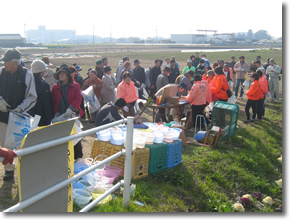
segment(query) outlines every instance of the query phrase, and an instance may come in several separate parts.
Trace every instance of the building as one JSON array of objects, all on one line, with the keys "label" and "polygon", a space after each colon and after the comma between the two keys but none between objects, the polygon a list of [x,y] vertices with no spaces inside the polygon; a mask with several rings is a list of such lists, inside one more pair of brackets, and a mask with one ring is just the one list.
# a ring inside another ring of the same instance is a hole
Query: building
[{"label": "building", "polygon": [[46,27],[44,26],[39,26],[37,30],[27,30],[27,43],[38,43],[53,44],[64,41],[68,41],[72,43],[72,42],[76,41],[76,31],[74,30],[46,30]]},{"label": "building", "polygon": [[185,44],[204,44],[207,39],[207,35],[201,34],[171,34],[171,41],[172,41],[178,44],[178,43]]},{"label": "building", "polygon": [[18,34],[0,34],[0,47],[11,47],[13,48],[19,46],[24,46],[25,44],[25,39],[20,36],[22,35]]}]

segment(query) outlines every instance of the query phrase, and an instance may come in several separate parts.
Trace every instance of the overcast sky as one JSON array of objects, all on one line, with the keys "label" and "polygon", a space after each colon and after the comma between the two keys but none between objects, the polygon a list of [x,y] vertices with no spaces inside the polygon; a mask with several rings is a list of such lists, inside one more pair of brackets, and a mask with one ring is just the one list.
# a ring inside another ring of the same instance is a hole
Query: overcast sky
[{"label": "overcast sky", "polygon": [[24,24],[26,24],[26,30],[36,29],[41,25],[50,30],[55,29],[76,30],[76,35],[93,34],[93,25],[95,35],[103,37],[110,37],[110,26],[112,35],[115,38],[136,36],[141,38],[154,37],[155,39],[157,29],[157,35],[166,38],[170,38],[170,34],[181,34],[198,33],[197,29],[217,30],[220,33],[245,32],[251,29],[255,32],[259,30],[266,30],[271,36],[278,37],[282,37],[282,1],[278,0],[241,0],[237,1],[233,0],[177,0],[179,1],[149,0],[144,1],[138,0],[115,1],[109,0],[87,0],[75,1],[59,0],[37,1],[33,0],[17,1],[13,1],[3,0],[1,6],[1,20],[0,34],[13,33],[18,33],[24,36]]}]

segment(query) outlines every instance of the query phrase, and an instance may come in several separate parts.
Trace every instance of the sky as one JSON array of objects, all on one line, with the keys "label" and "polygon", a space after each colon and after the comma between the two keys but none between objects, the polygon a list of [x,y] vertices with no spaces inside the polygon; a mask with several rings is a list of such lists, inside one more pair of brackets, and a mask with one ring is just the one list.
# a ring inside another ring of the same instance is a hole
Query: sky
[{"label": "sky", "polygon": [[110,31],[113,38],[128,37],[139,37],[142,39],[149,37],[156,38],[156,32],[159,37],[170,38],[170,34],[198,34],[197,29],[217,30],[220,33],[227,33],[246,32],[251,28],[255,33],[259,30],[266,30],[272,36],[277,38],[282,36],[282,0],[268,1],[270,0],[206,0],[180,0],[176,1],[154,0],[128,0],[124,1],[120,0],[90,0],[75,1],[61,0],[40,1],[30,0],[20,1],[16,0],[12,1],[4,0],[1,5],[1,16],[2,20],[0,28],[0,34],[21,34],[24,38],[24,29],[29,30],[38,29],[38,26],[46,26],[46,30],[76,30],[77,35],[94,34],[103,37],[110,37]]}]

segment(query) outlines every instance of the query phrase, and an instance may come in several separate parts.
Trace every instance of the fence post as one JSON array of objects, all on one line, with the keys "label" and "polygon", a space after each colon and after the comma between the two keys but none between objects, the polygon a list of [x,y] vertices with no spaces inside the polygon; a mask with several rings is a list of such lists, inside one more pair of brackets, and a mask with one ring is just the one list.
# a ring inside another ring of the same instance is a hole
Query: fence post
[{"label": "fence post", "polygon": [[126,142],[125,146],[126,150],[125,158],[124,177],[124,183],[123,202],[123,207],[128,207],[130,204],[130,188],[131,182],[132,162],[132,157],[133,151],[132,153],[133,141],[133,137],[134,121],[134,117],[128,117],[127,119],[126,138]]}]

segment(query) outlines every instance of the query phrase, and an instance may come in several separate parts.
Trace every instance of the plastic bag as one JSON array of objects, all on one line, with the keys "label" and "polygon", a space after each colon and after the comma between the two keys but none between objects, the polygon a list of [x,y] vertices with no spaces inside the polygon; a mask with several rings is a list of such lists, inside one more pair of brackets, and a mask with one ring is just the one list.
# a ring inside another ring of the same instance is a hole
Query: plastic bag
[{"label": "plastic bag", "polygon": [[232,95],[230,98],[229,97],[227,102],[230,103],[235,104],[237,100],[237,98],[236,97]]},{"label": "plastic bag", "polygon": [[249,81],[245,80],[243,84],[244,87],[249,87]]},{"label": "plastic bag", "polygon": [[35,117],[33,117],[27,113],[9,112],[9,117],[4,146],[6,148],[14,150],[20,147],[23,139],[29,132],[37,128],[41,117],[39,115],[35,115]]},{"label": "plastic bag", "polygon": [[271,98],[271,93],[269,91],[266,95],[266,99],[271,99],[272,97]]},{"label": "plastic bag", "polygon": [[91,114],[99,110],[100,106],[100,104],[94,92],[93,87],[94,86],[91,86],[85,90],[81,92],[84,99],[84,104],[86,108],[87,105],[90,113]]},{"label": "plastic bag", "polygon": [[231,81],[229,81],[228,84],[231,91],[233,91],[233,82]]}]

